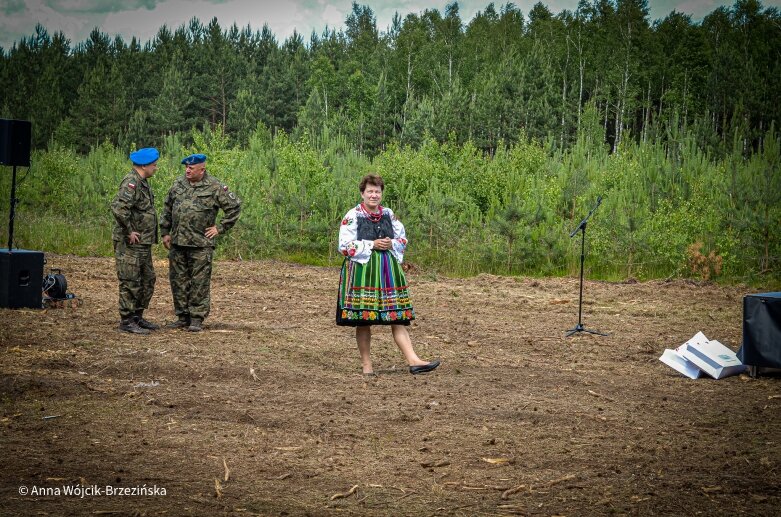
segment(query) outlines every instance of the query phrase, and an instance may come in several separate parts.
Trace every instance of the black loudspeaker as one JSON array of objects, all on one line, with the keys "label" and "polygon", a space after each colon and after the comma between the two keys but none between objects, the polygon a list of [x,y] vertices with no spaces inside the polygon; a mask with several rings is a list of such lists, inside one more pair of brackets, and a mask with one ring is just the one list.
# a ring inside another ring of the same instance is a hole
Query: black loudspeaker
[{"label": "black loudspeaker", "polygon": [[31,121],[0,119],[0,165],[30,167],[31,138]]},{"label": "black loudspeaker", "polygon": [[781,292],[770,292],[745,296],[743,300],[743,342],[737,356],[745,364],[758,367],[781,368]]},{"label": "black loudspeaker", "polygon": [[35,308],[40,309],[42,305],[42,288],[44,261],[44,252],[16,249],[10,251],[4,248],[0,250],[0,308]]}]

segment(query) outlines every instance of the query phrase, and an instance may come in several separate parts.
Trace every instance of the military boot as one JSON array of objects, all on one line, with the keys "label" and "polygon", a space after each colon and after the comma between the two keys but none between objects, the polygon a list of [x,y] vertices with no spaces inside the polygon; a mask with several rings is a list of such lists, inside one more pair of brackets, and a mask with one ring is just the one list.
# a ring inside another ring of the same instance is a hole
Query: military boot
[{"label": "military boot", "polygon": [[119,326],[119,330],[126,332],[138,334],[150,334],[150,330],[140,327],[137,323],[133,317],[122,319]]},{"label": "military boot", "polygon": [[191,318],[191,323],[187,330],[191,332],[198,332],[202,331],[202,320],[197,318]]},{"label": "military boot", "polygon": [[143,309],[136,312],[135,320],[138,326],[144,329],[153,330],[159,330],[159,325],[153,323],[143,318]]},{"label": "military boot", "polygon": [[190,325],[190,317],[180,317],[177,321],[172,322],[165,325],[165,329],[175,329],[188,328]]}]

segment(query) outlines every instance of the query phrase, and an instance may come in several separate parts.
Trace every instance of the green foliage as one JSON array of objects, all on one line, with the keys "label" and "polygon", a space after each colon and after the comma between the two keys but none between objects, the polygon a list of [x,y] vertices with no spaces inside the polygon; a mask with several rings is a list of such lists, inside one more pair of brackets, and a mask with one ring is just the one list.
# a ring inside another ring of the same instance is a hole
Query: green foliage
[{"label": "green foliage", "polygon": [[647,1],[618,1],[580,2],[575,11],[554,12],[539,2],[525,16],[515,4],[489,5],[467,22],[460,17],[458,3],[447,4],[442,14],[437,9],[397,16],[386,32],[379,31],[372,8],[354,3],[341,28],[329,29],[305,42],[298,32],[280,43],[269,29],[222,27],[214,17],[205,24],[196,18],[174,30],[162,26],[153,40],[142,44],[134,38],[129,44],[94,29],[87,40],[72,46],[60,32],[50,36],[42,26],[7,50],[0,51],[0,108],[4,116],[33,120],[33,145],[40,150],[51,143],[75,147],[84,153],[105,140],[124,148],[133,143],[158,146],[165,135],[222,127],[231,141],[245,146],[258,121],[299,138],[325,131],[343,134],[358,151],[373,158],[395,140],[418,148],[429,137],[442,144],[452,139],[460,145],[470,140],[478,149],[491,153],[524,134],[562,149],[575,145],[579,138],[600,138],[614,152],[626,141],[662,140],[693,128],[698,145],[725,156],[734,133],[742,140],[744,157],[757,150],[768,127],[781,118],[781,107],[773,94],[781,90],[781,17],[778,10],[755,1],[740,1],[730,8],[718,8],[699,24],[677,11],[658,21],[649,20]]},{"label": "green foliage", "polygon": [[[590,278],[644,278],[699,275],[692,267],[692,251],[718,262],[717,278],[774,285],[780,281],[781,231],[781,176],[779,170],[780,137],[773,127],[763,137],[763,148],[747,161],[740,150],[715,161],[693,143],[690,133],[676,135],[676,145],[622,143],[618,154],[607,155],[601,145],[588,146],[582,138],[571,151],[552,150],[551,145],[520,136],[515,144],[500,144],[493,156],[484,154],[472,143],[439,142],[428,137],[419,149],[394,144],[371,161],[353,151],[341,136],[332,137],[326,132],[310,140],[294,140],[281,131],[275,137],[261,124],[248,136],[248,149],[234,148],[220,126],[190,133],[191,145],[184,145],[177,134],[164,138],[157,174],[150,180],[160,210],[168,187],[183,171],[180,158],[195,151],[209,155],[208,170],[228,185],[244,201],[241,222],[218,242],[220,257],[289,259],[311,264],[337,264],[336,241],[341,216],[360,200],[357,185],[363,174],[374,170],[386,180],[385,201],[405,224],[411,244],[407,260],[435,271],[463,275],[480,273],[558,275],[578,272],[580,242],[567,236],[602,194],[605,199],[588,224]],[[17,245],[62,253],[109,254],[112,219],[107,208],[129,166],[126,153],[105,142],[84,156],[62,146],[34,153],[32,169],[18,188]],[[9,174],[0,176],[0,196],[8,198]]]},{"label": "green foliage", "polygon": [[[555,13],[539,2],[525,16],[514,4],[489,5],[468,21],[461,20],[458,4],[395,17],[387,32],[378,30],[373,9],[354,3],[343,27],[312,35],[308,43],[297,32],[280,43],[269,29],[222,28],[215,18],[203,25],[197,18],[173,30],[163,26],[152,41],[126,43],[94,29],[86,41],[73,45],[60,33],[50,36],[43,26],[0,55],[1,115],[32,120],[35,154],[29,176],[19,187],[20,221],[35,214],[37,229],[19,230],[18,237],[83,252],[90,247],[81,228],[93,228],[95,236],[110,230],[107,206],[127,168],[129,150],[153,145],[162,149],[158,172],[151,182],[160,208],[169,184],[182,173],[181,158],[194,151],[209,155],[209,170],[245,200],[242,222],[220,242],[221,256],[288,257],[311,263],[336,262],[334,225],[358,199],[357,182],[366,171],[379,171],[387,180],[386,202],[399,213],[411,236],[410,261],[461,275],[481,272],[561,274],[578,270],[579,245],[566,236],[602,194],[605,200],[589,226],[591,272],[602,277],[691,275],[689,251],[719,258],[723,277],[758,282],[779,277],[781,197],[778,124],[781,108],[774,94],[781,90],[781,20],[778,10],[750,0],[717,9],[698,24],[679,12],[652,22],[645,0],[619,1],[580,2],[576,10]],[[0,195],[7,200],[9,174],[0,175]],[[72,232],[61,228],[61,219],[83,222]]]}]

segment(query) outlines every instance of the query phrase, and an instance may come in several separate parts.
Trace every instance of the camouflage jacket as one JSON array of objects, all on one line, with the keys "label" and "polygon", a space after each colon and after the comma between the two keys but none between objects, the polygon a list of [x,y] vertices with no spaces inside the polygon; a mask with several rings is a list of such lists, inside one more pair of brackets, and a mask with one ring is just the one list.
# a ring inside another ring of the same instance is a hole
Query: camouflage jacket
[{"label": "camouflage jacket", "polygon": [[139,232],[140,236],[139,244],[145,244],[150,245],[158,242],[158,222],[157,215],[154,205],[154,196],[147,180],[142,178],[135,170],[131,170],[122,180],[117,194],[111,204],[111,210],[116,222],[112,237],[114,241],[127,241],[131,231]]},{"label": "camouflage jacket", "polygon": [[[172,244],[180,246],[197,247],[214,247],[214,239],[207,239],[204,234],[207,228],[215,225],[221,235],[234,226],[238,219],[241,211],[239,198],[217,179],[205,173],[201,181],[191,185],[184,176],[177,178],[171,188],[164,203],[164,209],[160,224],[162,236],[170,235]],[[219,208],[223,210],[223,216],[219,224],[215,224]]]}]

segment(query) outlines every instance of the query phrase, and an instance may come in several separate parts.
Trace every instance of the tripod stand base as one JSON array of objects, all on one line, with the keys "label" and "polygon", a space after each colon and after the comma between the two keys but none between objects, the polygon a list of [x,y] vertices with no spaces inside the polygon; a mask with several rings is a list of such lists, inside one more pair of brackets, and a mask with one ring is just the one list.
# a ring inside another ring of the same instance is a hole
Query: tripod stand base
[{"label": "tripod stand base", "polygon": [[575,327],[567,331],[565,337],[569,337],[576,333],[580,332],[584,332],[592,334],[604,336],[608,336],[610,334],[600,332],[595,330],[586,329],[580,322]]}]

